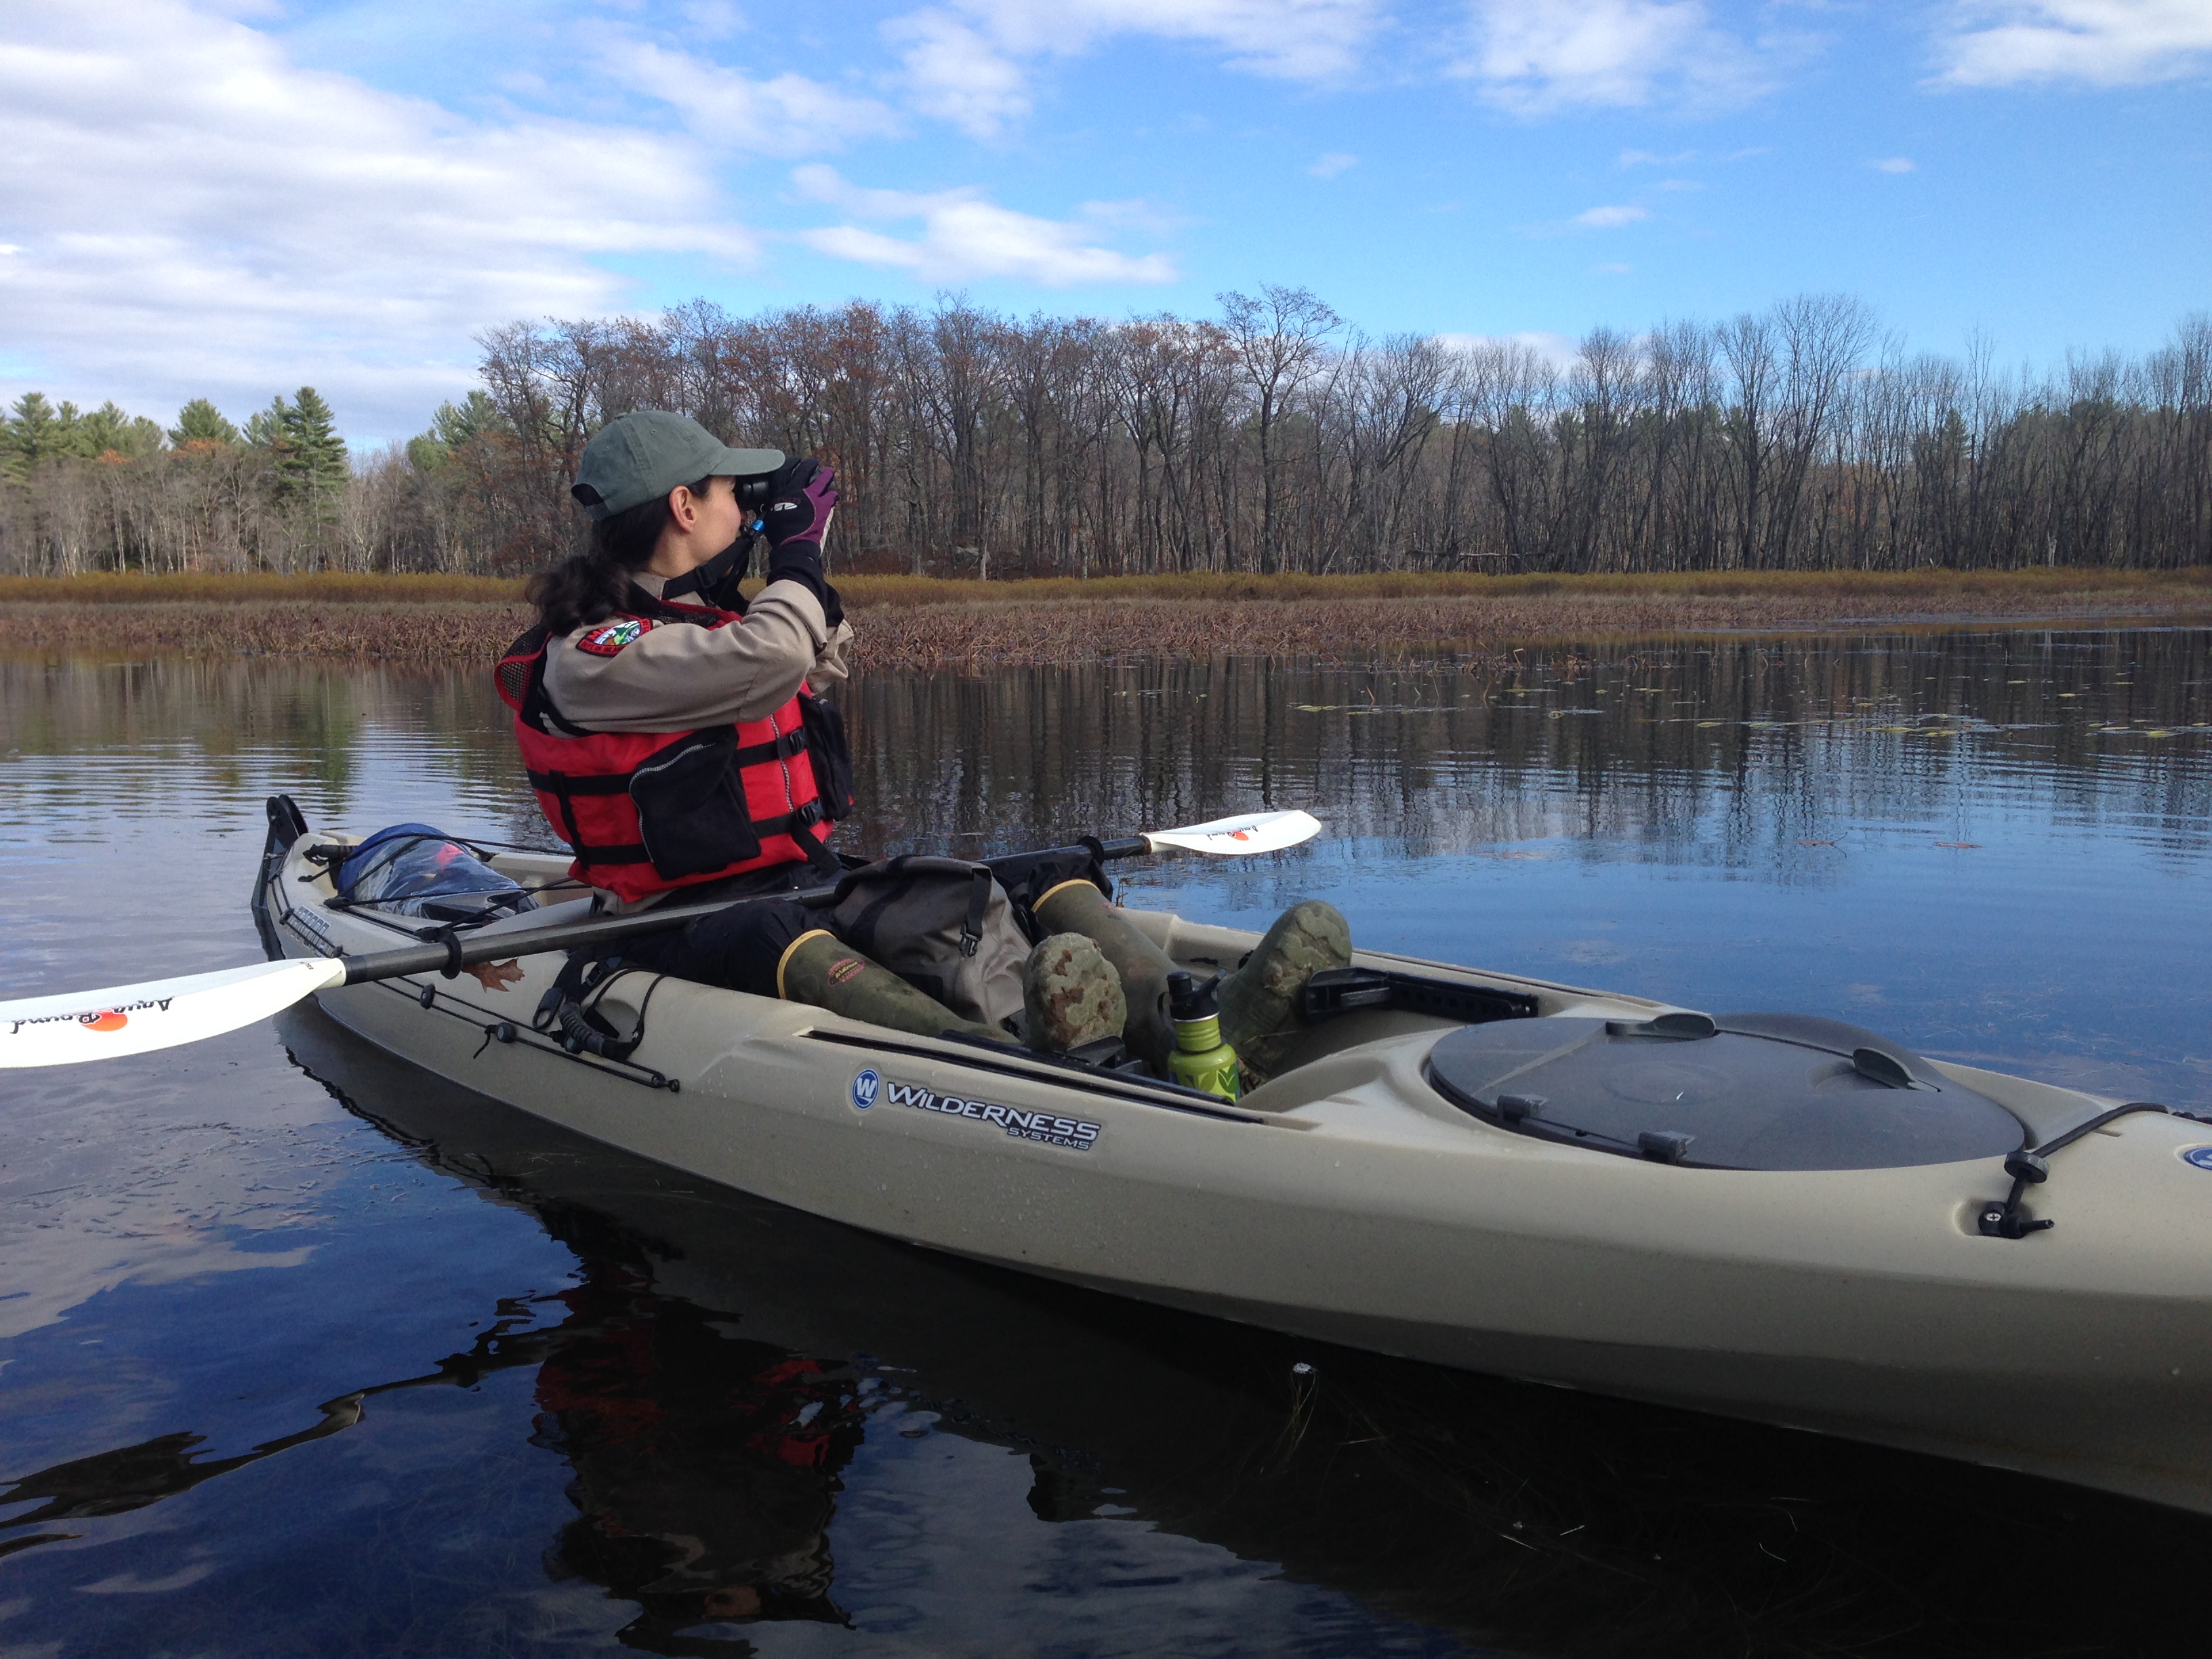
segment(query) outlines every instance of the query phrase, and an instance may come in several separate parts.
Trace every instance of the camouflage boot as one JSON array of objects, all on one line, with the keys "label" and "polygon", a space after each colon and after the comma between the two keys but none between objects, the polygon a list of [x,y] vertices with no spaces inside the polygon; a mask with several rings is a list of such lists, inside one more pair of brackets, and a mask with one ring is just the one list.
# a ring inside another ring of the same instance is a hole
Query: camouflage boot
[{"label": "camouflage boot", "polygon": [[1122,1034],[1127,1009],[1119,975],[1093,941],[1079,933],[1056,933],[1038,943],[1028,959],[1024,972],[1024,1000],[1027,1042],[1030,1048],[1050,1053],[1065,1053],[1085,1043]]},{"label": "camouflage boot", "polygon": [[1004,1030],[964,1019],[891,971],[848,947],[826,930],[806,933],[787,948],[778,967],[778,993],[786,1000],[807,1003],[855,1020],[933,1038],[950,1031],[1011,1044],[1013,1040]]},{"label": "camouflage boot", "polygon": [[1274,1073],[1290,1042],[1305,1029],[1302,998],[1307,982],[1317,970],[1350,966],[1352,953],[1347,922],[1334,907],[1319,901],[1302,901],[1281,915],[1241,967],[1224,979],[1218,993],[1221,1032],[1243,1063],[1248,1087]]},{"label": "camouflage boot", "polygon": [[1034,906],[1034,915],[1052,933],[1076,933],[1091,940],[1117,976],[1127,1011],[1121,1029],[1129,1052],[1165,1079],[1175,1039],[1169,1012],[1166,977],[1177,965],[1088,881],[1074,879],[1050,890]]}]

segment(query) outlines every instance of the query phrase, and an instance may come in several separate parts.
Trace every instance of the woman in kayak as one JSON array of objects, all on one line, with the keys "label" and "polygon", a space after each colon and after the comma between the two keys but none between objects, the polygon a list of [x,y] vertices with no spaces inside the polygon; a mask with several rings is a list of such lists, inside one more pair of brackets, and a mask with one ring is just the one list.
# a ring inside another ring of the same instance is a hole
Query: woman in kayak
[{"label": "woman in kayak", "polygon": [[[1007,1032],[970,1022],[838,939],[822,910],[768,896],[836,879],[842,869],[823,837],[854,804],[842,720],[817,693],[847,678],[844,653],[853,634],[823,568],[823,545],[839,499],[833,470],[811,459],[726,447],[687,416],[646,410],[611,420],[586,446],[572,493],[592,520],[590,547],[533,580],[528,592],[540,619],[504,656],[496,672],[541,808],[577,856],[574,872],[617,908],[755,899],[622,947],[626,962],[701,983],[813,1003],[878,1024],[933,1036],[951,1030],[1007,1042]],[[1052,933],[1026,962],[1030,1041],[1060,1051],[1123,1030],[1136,1053],[1164,1065],[1166,957],[1109,906],[1090,880],[1050,884],[1035,900],[1036,915]],[[1292,1025],[1306,976],[1350,960],[1343,919],[1327,905],[1296,905],[1222,993],[1224,1028],[1260,1050]],[[768,544],[767,586],[749,605],[737,594],[756,526]]]}]

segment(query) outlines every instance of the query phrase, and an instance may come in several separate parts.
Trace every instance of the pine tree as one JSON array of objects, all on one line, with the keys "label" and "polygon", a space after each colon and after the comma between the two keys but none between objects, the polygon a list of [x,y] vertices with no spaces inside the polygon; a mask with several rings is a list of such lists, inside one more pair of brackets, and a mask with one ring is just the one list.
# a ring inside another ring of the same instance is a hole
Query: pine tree
[{"label": "pine tree", "polygon": [[441,404],[433,417],[433,432],[449,450],[458,450],[483,433],[506,430],[507,422],[489,397],[482,389],[472,389],[459,406],[447,401]]},{"label": "pine tree", "polygon": [[410,439],[405,447],[409,461],[419,472],[435,472],[453,454],[484,434],[508,430],[505,418],[486,393],[478,389],[471,391],[461,404],[443,401],[434,414],[430,429]]},{"label": "pine tree", "polygon": [[132,417],[110,399],[96,410],[77,418],[68,435],[67,453],[82,459],[97,459],[112,455],[129,461],[140,459],[161,448],[164,435],[157,423],[143,416]]},{"label": "pine tree", "polygon": [[302,386],[291,404],[279,393],[267,408],[248,420],[246,441],[264,455],[272,494],[277,501],[303,514],[308,526],[319,527],[333,524],[349,473],[346,446],[336,431],[331,410],[312,386]]},{"label": "pine tree", "polygon": [[285,435],[290,448],[285,462],[295,488],[308,496],[317,517],[322,517],[349,473],[345,441],[336,432],[333,411],[312,386],[300,387],[285,424]]},{"label": "pine tree", "polygon": [[218,446],[234,444],[240,441],[240,430],[224,416],[209,398],[202,398],[191,400],[179,410],[177,426],[170,429],[168,435],[172,443],[180,449],[189,444],[198,443]]},{"label": "pine tree", "polygon": [[7,422],[4,465],[8,475],[20,482],[27,478],[33,463],[58,453],[63,441],[61,416],[41,392],[31,392],[20,398],[13,406],[13,419]]},{"label": "pine tree", "polygon": [[249,418],[245,432],[246,442],[255,448],[269,452],[273,468],[282,476],[284,459],[290,448],[289,433],[295,414],[281,393],[276,395],[267,410],[258,411]]},{"label": "pine tree", "polygon": [[321,481],[344,476],[348,450],[343,438],[336,431],[333,410],[312,386],[301,387],[293,407],[289,434],[301,456],[303,470]]}]

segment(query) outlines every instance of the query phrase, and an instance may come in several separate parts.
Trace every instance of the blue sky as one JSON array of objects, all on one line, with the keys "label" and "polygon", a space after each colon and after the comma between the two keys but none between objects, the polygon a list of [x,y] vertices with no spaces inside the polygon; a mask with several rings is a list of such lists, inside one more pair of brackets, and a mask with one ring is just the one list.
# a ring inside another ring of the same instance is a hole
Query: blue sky
[{"label": "blue sky", "polygon": [[260,0],[17,0],[0,22],[0,394],[27,388],[162,415],[204,392],[239,419],[278,389],[318,384],[357,441],[404,436],[469,381],[475,332],[518,317],[648,311],[702,295],[735,310],[861,297],[920,304],[946,290],[1014,311],[1208,313],[1222,289],[1303,284],[1370,331],[1528,336],[1562,350],[1587,329],[1755,310],[1805,290],[1856,294],[1909,348],[1957,354],[1979,336],[2002,362],[2056,363],[2070,349],[2146,349],[2212,299],[2212,2],[2209,0],[889,0],[878,5],[495,0],[326,4]]}]

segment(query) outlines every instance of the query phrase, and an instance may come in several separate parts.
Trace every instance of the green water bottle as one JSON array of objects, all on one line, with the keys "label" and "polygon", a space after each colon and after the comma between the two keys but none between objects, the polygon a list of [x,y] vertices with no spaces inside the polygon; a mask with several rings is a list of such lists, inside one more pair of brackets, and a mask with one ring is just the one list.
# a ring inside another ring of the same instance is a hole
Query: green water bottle
[{"label": "green water bottle", "polygon": [[1169,1060],[1174,1081],[1233,1102],[1241,1094],[1241,1074],[1237,1054],[1220,1036],[1218,994],[1220,975],[1217,974],[1200,984],[1189,972],[1179,970],[1167,975],[1170,1014],[1176,1045]]}]

